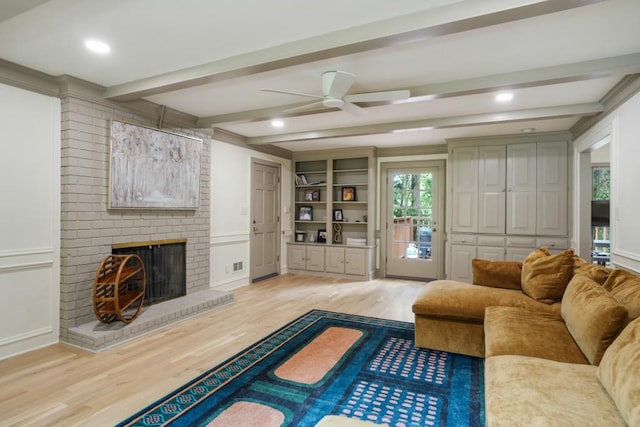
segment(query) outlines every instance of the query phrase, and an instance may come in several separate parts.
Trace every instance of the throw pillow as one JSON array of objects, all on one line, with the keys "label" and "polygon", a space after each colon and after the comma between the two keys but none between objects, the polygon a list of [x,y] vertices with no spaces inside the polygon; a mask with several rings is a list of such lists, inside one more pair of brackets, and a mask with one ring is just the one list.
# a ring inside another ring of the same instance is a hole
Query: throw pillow
[{"label": "throw pillow", "polygon": [[596,264],[589,263],[577,255],[574,255],[574,274],[581,274],[586,276],[593,280],[598,284],[603,285],[613,270],[609,268]]},{"label": "throw pillow", "polygon": [[514,261],[493,261],[481,259],[472,259],[473,284],[490,287],[510,289],[521,290],[522,263]]},{"label": "throw pillow", "polygon": [[609,292],[592,280],[582,275],[574,275],[567,287],[561,305],[561,315],[574,340],[591,364],[598,365],[605,351],[628,322],[627,310]]},{"label": "throw pillow", "polygon": [[541,302],[552,304],[561,300],[565,289],[571,277],[573,269],[573,258],[574,254],[573,249],[569,249],[560,253],[554,255],[550,255],[546,247],[542,247],[529,254],[523,263],[521,281],[522,291],[527,295]]},{"label": "throw pillow", "polygon": [[625,306],[629,314],[630,321],[639,317],[640,317],[640,276],[626,271],[625,270],[616,269],[611,274],[603,285],[604,289],[608,290],[614,298],[616,298],[621,304]]},{"label": "throw pillow", "polygon": [[597,378],[616,405],[622,416],[629,426],[640,426],[640,379],[640,319],[636,319],[628,325],[606,351],[596,372]]}]

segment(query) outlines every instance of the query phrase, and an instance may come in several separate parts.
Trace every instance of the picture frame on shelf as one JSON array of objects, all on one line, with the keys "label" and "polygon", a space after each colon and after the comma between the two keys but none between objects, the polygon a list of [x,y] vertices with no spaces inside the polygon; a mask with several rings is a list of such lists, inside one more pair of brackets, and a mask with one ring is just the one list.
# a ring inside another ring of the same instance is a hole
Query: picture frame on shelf
[{"label": "picture frame on shelf", "polygon": [[311,206],[299,206],[298,211],[298,220],[301,221],[312,221],[313,219],[313,210]]},{"label": "picture frame on shelf", "polygon": [[304,195],[304,201],[319,201],[320,199],[320,190],[308,189],[306,189]]},{"label": "picture frame on shelf", "polygon": [[342,187],[342,196],[341,201],[356,201],[356,188],[354,187],[348,186],[350,187]]},{"label": "picture frame on shelf", "polygon": [[336,222],[340,222],[344,221],[343,217],[343,213],[342,209],[333,209],[333,221]]},{"label": "picture frame on shelf", "polygon": [[326,243],[326,239],[327,235],[326,229],[319,229],[317,233],[317,240],[316,238],[317,243]]}]

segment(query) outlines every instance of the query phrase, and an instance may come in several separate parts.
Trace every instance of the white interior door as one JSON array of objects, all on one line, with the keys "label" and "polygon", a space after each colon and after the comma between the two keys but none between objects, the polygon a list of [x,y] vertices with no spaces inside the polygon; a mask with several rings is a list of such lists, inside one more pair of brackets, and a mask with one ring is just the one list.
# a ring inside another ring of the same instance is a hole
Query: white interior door
[{"label": "white interior door", "polygon": [[386,184],[386,225],[386,276],[417,278],[437,278],[442,258],[440,246],[439,216],[440,192],[440,167],[401,167],[387,169]]}]

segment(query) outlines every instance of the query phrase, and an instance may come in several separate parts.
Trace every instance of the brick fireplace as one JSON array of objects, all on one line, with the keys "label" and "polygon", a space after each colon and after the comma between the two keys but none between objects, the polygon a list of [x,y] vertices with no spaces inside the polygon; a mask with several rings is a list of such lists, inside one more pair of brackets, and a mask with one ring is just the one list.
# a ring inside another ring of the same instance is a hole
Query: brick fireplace
[{"label": "brick fireplace", "polygon": [[[176,113],[167,114],[157,105],[142,101],[125,106],[102,99],[102,88],[70,78],[61,85],[62,115],[61,274],[60,341],[82,346],[82,338],[76,334],[78,328],[96,321],[92,304],[92,286],[96,270],[104,257],[112,253],[112,248],[135,242],[180,239],[185,240],[185,297],[201,295],[191,302],[197,306],[205,299],[218,297],[201,294],[210,290],[209,266],[210,248],[210,212],[209,169],[210,143],[209,136],[194,130],[194,118]],[[203,139],[200,184],[200,207],[195,210],[107,210],[109,158],[109,126],[112,119],[156,127],[161,114],[164,118],[163,128]],[[131,325],[136,328],[137,318]]]}]

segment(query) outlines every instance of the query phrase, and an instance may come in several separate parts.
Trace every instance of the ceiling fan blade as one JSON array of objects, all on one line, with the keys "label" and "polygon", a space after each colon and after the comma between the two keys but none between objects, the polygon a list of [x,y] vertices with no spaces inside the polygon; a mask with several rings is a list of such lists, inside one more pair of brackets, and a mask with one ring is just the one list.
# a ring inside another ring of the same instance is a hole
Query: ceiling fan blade
[{"label": "ceiling fan blade", "polygon": [[358,106],[349,102],[346,102],[341,106],[339,108],[355,116],[360,116],[366,114],[367,112],[365,109]]},{"label": "ceiling fan blade", "polygon": [[328,97],[340,99],[344,96],[353,84],[355,82],[356,76],[353,74],[341,71],[329,71],[322,74],[322,84],[323,94]]},{"label": "ceiling fan blade", "polygon": [[273,89],[261,88],[260,90],[262,91],[276,93],[291,95],[307,97],[319,99],[323,99],[323,97],[321,96],[308,94],[293,92],[277,90]]},{"label": "ceiling fan blade", "polygon": [[283,111],[283,113],[287,113],[301,111],[314,108],[318,106],[322,106],[323,102],[321,101],[317,101],[319,102],[315,102],[308,104],[288,109]]},{"label": "ceiling fan blade", "polygon": [[394,101],[408,99],[410,96],[410,90],[398,90],[396,91],[392,91],[374,92],[348,95],[344,97],[344,101],[349,102],[373,102]]}]

